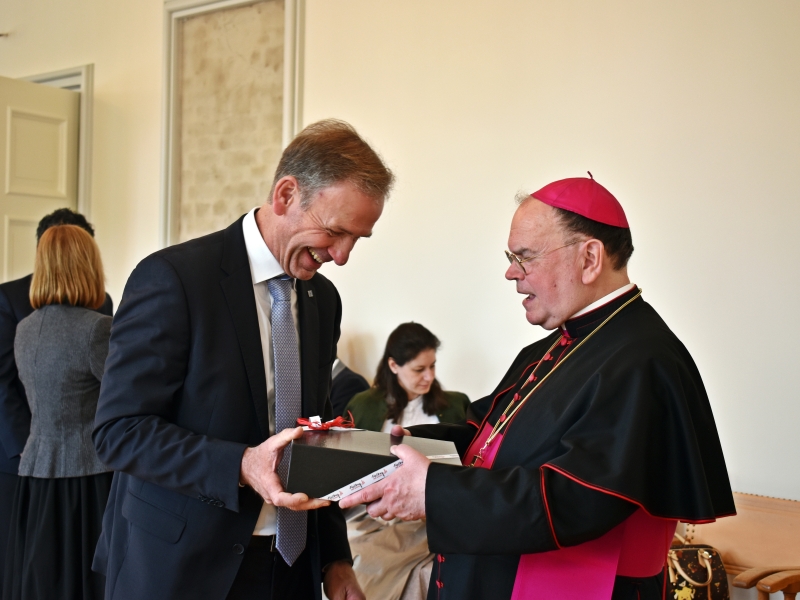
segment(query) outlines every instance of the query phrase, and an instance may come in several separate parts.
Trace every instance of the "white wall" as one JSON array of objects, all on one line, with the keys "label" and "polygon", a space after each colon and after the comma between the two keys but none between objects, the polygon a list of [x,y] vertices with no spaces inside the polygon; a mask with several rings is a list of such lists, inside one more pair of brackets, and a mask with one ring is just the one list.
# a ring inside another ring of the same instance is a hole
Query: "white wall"
[{"label": "white wall", "polygon": [[[360,242],[348,267],[323,270],[338,284],[345,303],[343,356],[370,376],[389,330],[411,318],[428,326],[444,341],[439,364],[442,383],[477,398],[491,390],[519,348],[542,334],[527,324],[513,286],[503,279],[505,245],[515,192],[590,171],[623,202],[632,223],[635,247],[631,275],[696,358],[711,397],[735,490],[800,499],[799,450],[793,440],[800,414],[793,379],[800,325],[796,309],[798,249],[792,237],[800,219],[800,77],[800,6],[792,0],[679,0],[669,3],[574,0],[404,0],[306,0],[305,122],[333,115],[350,121],[379,148],[398,175],[398,187],[372,239]],[[13,33],[0,41],[0,76],[23,76],[92,62],[96,65],[94,219],[115,299],[134,263],[157,247],[160,158],[162,51],[162,4],[160,0],[69,0],[42,2],[3,0],[0,30]]]},{"label": "white wall", "polygon": [[9,77],[23,77],[91,63],[95,64],[94,127],[94,145],[91,217],[106,268],[108,291],[118,304],[126,278],[139,260],[157,248],[159,228],[159,204],[162,67],[162,3],[157,0],[78,0],[35,2],[23,0],[2,0],[0,11],[0,32],[11,32],[9,37],[0,39],[0,74]]},{"label": "white wall", "polygon": [[592,173],[622,201],[631,222],[636,250],[629,272],[696,359],[711,398],[735,490],[800,499],[800,450],[794,442],[800,418],[796,380],[800,318],[797,308],[799,247],[794,239],[800,220],[800,5],[795,1],[683,0],[670,3],[572,0],[408,0],[401,2],[307,0],[304,120],[335,116],[349,120],[377,145],[398,175],[398,187],[371,240],[361,242],[346,269],[325,268],[344,296],[344,356],[371,373],[388,332],[401,321],[415,319],[430,327],[443,341],[438,370],[444,385],[476,398],[490,391],[520,347],[542,334],[527,324],[513,285],[503,280],[505,244],[516,190],[533,190],[555,179]]}]

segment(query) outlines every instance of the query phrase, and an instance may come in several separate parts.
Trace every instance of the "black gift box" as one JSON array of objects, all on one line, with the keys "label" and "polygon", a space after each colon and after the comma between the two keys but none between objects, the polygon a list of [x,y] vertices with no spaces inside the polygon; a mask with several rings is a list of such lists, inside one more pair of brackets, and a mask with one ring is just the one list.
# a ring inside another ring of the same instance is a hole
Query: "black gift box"
[{"label": "black gift box", "polygon": [[[395,462],[399,458],[390,452],[390,447],[399,443],[403,443],[427,456],[458,455],[455,446],[452,442],[410,436],[396,437],[384,433],[362,430],[331,430],[327,431],[306,431],[302,437],[291,443],[291,458],[286,491],[293,493],[305,493],[311,498],[321,498]],[[459,458],[435,458],[433,462],[461,465]]]}]

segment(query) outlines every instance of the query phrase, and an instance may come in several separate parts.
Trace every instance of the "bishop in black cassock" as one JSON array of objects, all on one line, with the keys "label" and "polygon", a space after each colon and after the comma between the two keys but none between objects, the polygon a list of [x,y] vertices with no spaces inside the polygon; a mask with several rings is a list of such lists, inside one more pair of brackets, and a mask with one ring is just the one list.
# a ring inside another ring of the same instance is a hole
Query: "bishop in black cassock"
[{"label": "bishop in black cassock", "polygon": [[406,464],[392,476],[340,502],[342,506],[366,501],[373,516],[427,519],[428,546],[437,553],[428,600],[575,598],[598,600],[653,600],[665,598],[665,557],[678,520],[699,523],[736,513],[711,408],[699,373],[689,353],[627,276],[626,263],[633,249],[627,219],[617,199],[590,177],[560,180],[523,199],[511,225],[506,278],[516,281],[529,321],[555,331],[521,351],[492,394],[473,403],[465,423],[412,427],[410,434],[454,441],[462,458],[463,468],[432,463],[406,446],[395,449]]}]

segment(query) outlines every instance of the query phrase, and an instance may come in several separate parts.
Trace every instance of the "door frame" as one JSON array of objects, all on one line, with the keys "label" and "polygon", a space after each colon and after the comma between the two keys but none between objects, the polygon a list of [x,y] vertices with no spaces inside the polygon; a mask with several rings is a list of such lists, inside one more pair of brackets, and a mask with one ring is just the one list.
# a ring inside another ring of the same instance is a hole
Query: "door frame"
[{"label": "door frame", "polygon": [[80,97],[78,147],[77,200],[76,210],[82,214],[91,222],[91,189],[93,134],[93,106],[94,64],[89,64],[20,78],[25,81],[80,92]]},{"label": "door frame", "polygon": [[[178,99],[179,73],[178,65],[180,40],[177,31],[179,20],[195,15],[254,4],[263,0],[164,0],[164,75],[162,117],[163,124],[160,226],[160,246],[165,247],[177,242],[179,231],[180,185],[178,156],[180,151],[180,128]],[[284,148],[300,129],[302,123],[303,41],[305,0],[284,0],[285,17],[284,28],[284,68],[282,141]]]}]

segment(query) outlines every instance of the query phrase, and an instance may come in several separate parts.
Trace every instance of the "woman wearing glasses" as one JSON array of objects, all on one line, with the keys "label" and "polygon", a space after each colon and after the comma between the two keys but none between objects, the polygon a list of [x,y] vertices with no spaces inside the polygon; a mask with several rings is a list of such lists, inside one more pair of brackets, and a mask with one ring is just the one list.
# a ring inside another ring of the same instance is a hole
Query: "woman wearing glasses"
[{"label": "woman wearing glasses", "polygon": [[[393,425],[398,424],[404,427],[435,423],[452,423],[464,420],[470,399],[463,393],[443,391],[435,376],[436,352],[440,345],[438,338],[423,326],[414,322],[401,324],[389,336],[372,388],[353,397],[346,409],[352,416],[356,427],[376,431],[390,432]],[[433,557],[428,548],[424,521],[403,522],[398,520],[388,522],[370,517],[362,505],[346,511],[349,538],[355,562],[354,569],[367,597],[391,600],[420,600],[426,597]]]}]

